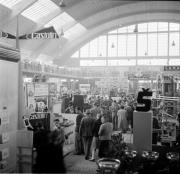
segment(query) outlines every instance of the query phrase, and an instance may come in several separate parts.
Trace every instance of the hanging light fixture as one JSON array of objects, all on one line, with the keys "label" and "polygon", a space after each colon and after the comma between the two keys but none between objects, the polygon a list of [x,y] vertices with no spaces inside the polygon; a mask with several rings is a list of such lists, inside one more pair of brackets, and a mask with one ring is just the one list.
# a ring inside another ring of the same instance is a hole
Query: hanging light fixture
[{"label": "hanging light fixture", "polygon": [[175,46],[175,42],[174,39],[171,45],[174,46]]},{"label": "hanging light fixture", "polygon": [[145,51],[144,55],[147,56],[147,52]]},{"label": "hanging light fixture", "polygon": [[66,3],[65,5],[64,0],[61,0],[59,4],[59,8],[60,6],[61,8],[66,7]]},{"label": "hanging light fixture", "polygon": [[136,24],[134,29],[134,33],[137,33],[138,31],[138,25]]},{"label": "hanging light fixture", "polygon": [[114,43],[112,43],[111,48],[114,48],[115,47]]}]

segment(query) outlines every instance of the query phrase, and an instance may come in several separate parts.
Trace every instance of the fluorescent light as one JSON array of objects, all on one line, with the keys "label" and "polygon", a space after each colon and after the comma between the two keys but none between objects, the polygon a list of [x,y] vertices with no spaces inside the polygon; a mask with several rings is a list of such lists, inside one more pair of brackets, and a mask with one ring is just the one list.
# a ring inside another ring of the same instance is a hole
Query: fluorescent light
[{"label": "fluorescent light", "polygon": [[46,16],[50,14],[52,12],[56,10],[59,10],[59,7],[54,3],[50,0],[39,0],[31,6],[22,13],[20,14],[27,18],[35,22],[38,22],[41,18]]}]

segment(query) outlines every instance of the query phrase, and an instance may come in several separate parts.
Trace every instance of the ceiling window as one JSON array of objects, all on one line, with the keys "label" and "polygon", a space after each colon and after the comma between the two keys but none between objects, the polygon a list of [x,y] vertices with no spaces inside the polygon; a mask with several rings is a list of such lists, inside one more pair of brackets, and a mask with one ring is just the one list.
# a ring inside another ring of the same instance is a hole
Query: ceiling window
[{"label": "ceiling window", "polygon": [[158,36],[158,56],[167,56],[168,50],[168,34],[166,33],[159,33]]},{"label": "ceiling window", "polygon": [[151,32],[157,32],[157,22],[152,22],[148,23],[148,31]]},{"label": "ceiling window", "polygon": [[86,58],[89,57],[89,43],[85,45],[80,49],[80,57]]},{"label": "ceiling window", "polygon": [[128,35],[127,38],[127,56],[136,56],[136,35],[134,34],[130,34],[132,35]]},{"label": "ceiling window", "polygon": [[11,9],[16,5],[22,1],[23,0],[0,0],[0,4],[1,4]]},{"label": "ceiling window", "polygon": [[123,59],[121,60],[108,60],[108,66],[132,66],[136,65],[136,60],[132,59],[132,60],[127,59]]},{"label": "ceiling window", "polygon": [[64,37],[69,40],[69,39],[73,39],[78,36],[82,35],[86,30],[86,28],[82,25],[79,23],[78,23],[66,31],[64,33]]},{"label": "ceiling window", "polygon": [[98,55],[96,56],[100,57],[104,57],[107,56],[107,37],[105,36],[100,36],[98,39]]},{"label": "ceiling window", "polygon": [[170,33],[169,38],[169,55],[172,56],[178,56],[179,54],[179,32],[172,32],[174,33]]},{"label": "ceiling window", "polygon": [[95,39],[90,42],[90,46],[89,55],[91,57],[97,57],[98,55],[97,56],[98,51],[97,53],[98,45],[98,39],[97,38]]},{"label": "ceiling window", "polygon": [[[180,56],[180,35],[179,30],[180,32],[180,26],[178,23],[158,22],[149,22],[147,23],[142,23],[128,26],[124,27],[119,27],[118,29],[110,31],[105,35],[100,36],[93,40],[94,41],[89,42],[90,44],[88,48],[81,48],[80,58],[82,53],[86,53],[84,56],[86,55],[97,59],[101,56],[102,60],[107,60],[109,66],[118,66],[123,65],[127,63],[127,65],[134,65],[134,62],[137,62],[138,65],[166,65],[168,60],[162,57],[164,56],[169,58],[170,60],[172,55],[174,59]],[[127,60],[125,62],[124,60],[127,56]],[[150,59],[151,56],[154,59]]]},{"label": "ceiling window", "polygon": [[170,59],[169,61],[169,65],[180,65],[180,59]]},{"label": "ceiling window", "polygon": [[147,32],[147,30],[148,24],[146,23],[141,23],[143,24],[138,24],[138,32]]},{"label": "ceiling window", "polygon": [[80,62],[80,66],[106,66],[106,61],[104,60],[81,60]]},{"label": "ceiling window", "polygon": [[108,35],[108,56],[111,57],[117,57],[117,35]]},{"label": "ceiling window", "polygon": [[170,23],[169,26],[169,30],[172,31],[179,31],[179,27],[180,27],[178,23]]},{"label": "ceiling window", "polygon": [[147,34],[139,34],[138,37],[138,56],[147,56],[148,55],[147,44]]},{"label": "ceiling window", "polygon": [[118,35],[118,56],[126,56],[127,54],[126,49],[127,51],[126,47],[127,49],[127,35]]},{"label": "ceiling window", "polygon": [[168,23],[166,22],[158,22],[158,31],[168,31]]},{"label": "ceiling window", "polygon": [[47,16],[51,13],[55,11],[55,10],[59,10],[59,7],[54,3],[50,0],[39,0],[36,2],[22,13],[20,14],[27,18],[35,22],[40,22],[41,19]]},{"label": "ceiling window", "polygon": [[66,28],[67,25],[70,24],[74,23],[76,22],[74,18],[71,17],[68,13],[64,12],[63,13],[54,18],[44,26],[47,27],[53,26],[56,30],[56,31],[60,31],[63,27],[63,29]]},{"label": "ceiling window", "polygon": [[77,51],[70,57],[73,58],[79,58],[79,51]]},{"label": "ceiling window", "polygon": [[148,33],[148,56],[157,56],[157,33]]}]

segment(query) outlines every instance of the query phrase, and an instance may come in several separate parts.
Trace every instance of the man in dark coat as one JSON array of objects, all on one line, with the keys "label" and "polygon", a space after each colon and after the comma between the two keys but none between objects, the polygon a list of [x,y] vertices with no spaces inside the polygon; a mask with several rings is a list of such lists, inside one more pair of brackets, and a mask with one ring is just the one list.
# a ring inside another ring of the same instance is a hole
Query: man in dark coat
[{"label": "man in dark coat", "polygon": [[78,114],[76,118],[76,122],[75,133],[75,154],[78,155],[82,154],[83,152],[83,147],[82,138],[80,137],[79,130],[81,121],[84,116],[82,112],[81,113],[81,109],[82,108],[78,107],[74,110],[76,110],[76,114]]},{"label": "man in dark coat", "polygon": [[93,135],[93,131],[95,123],[95,119],[93,118],[92,118],[90,110],[88,109],[86,112],[86,117],[84,117],[81,121],[79,132],[81,137],[82,137],[84,149],[85,157],[86,161],[87,160],[89,159],[90,151]]}]

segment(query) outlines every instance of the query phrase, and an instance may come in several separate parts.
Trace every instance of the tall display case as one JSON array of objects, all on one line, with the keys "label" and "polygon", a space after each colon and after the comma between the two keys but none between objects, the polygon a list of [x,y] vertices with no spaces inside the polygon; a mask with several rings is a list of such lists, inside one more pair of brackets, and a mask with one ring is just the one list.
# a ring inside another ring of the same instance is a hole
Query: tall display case
[{"label": "tall display case", "polygon": [[15,172],[16,170],[16,163],[17,161],[16,156],[17,144],[16,139],[16,135],[18,123],[18,69],[19,53],[17,50],[7,47],[0,45],[0,173],[6,173]]}]

